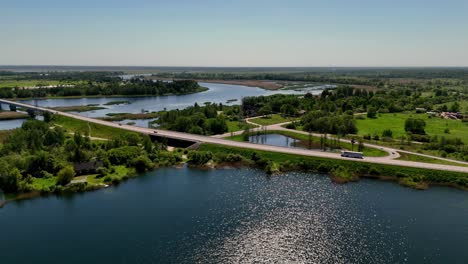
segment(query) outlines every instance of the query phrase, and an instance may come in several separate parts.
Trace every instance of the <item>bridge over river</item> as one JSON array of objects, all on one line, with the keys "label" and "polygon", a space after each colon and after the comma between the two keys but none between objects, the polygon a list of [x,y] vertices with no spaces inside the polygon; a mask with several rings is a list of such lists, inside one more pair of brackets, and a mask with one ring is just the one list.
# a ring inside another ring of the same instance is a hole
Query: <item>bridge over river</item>
[{"label": "bridge over river", "polygon": [[[355,162],[362,162],[410,167],[429,169],[451,171],[468,173],[468,167],[417,162],[398,160],[391,156],[381,157],[365,157],[362,159],[352,159],[343,157],[338,153],[334,153],[312,150],[265,145],[245,142],[238,142],[216,137],[204,136],[166,130],[145,128],[128,125],[122,125],[111,122],[82,116],[75,114],[67,113],[50,109],[8,100],[0,99],[0,103],[8,104],[27,109],[32,109],[38,111],[51,113],[101,125],[123,129],[129,131],[145,134],[152,136],[161,137],[171,139],[196,143],[206,143],[232,147],[244,148],[248,149],[306,156],[346,160],[351,160]],[[399,151],[390,148],[386,148],[388,152]]]}]

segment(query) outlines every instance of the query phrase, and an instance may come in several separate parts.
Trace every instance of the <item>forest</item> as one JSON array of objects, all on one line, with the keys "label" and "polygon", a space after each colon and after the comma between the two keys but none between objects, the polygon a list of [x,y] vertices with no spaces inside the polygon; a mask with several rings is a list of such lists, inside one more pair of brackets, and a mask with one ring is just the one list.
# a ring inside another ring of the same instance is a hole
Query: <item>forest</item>
[{"label": "forest", "polygon": [[199,92],[207,89],[199,86],[197,82],[192,80],[178,80],[169,82],[146,80],[135,78],[127,81],[123,81],[118,78],[112,78],[108,81],[90,82],[81,82],[68,86],[60,85],[51,88],[45,87],[41,87],[32,89],[15,87],[10,89],[4,88],[0,90],[0,98],[33,98],[56,97],[66,97],[73,96],[77,97],[88,96],[112,96],[116,95],[131,96],[154,96],[172,94],[178,95]]},{"label": "forest", "polygon": [[[180,161],[180,157],[166,151],[166,146],[160,143],[152,142],[148,136],[131,133],[117,133],[109,141],[92,141],[87,134],[77,131],[72,135],[63,128],[55,124],[53,116],[43,121],[31,119],[23,123],[22,127],[15,130],[9,134],[0,146],[0,189],[13,193],[20,192],[39,191],[43,193],[60,192],[66,191],[70,188],[78,188],[84,190],[96,188],[101,184],[118,182],[124,177],[129,177],[134,173],[143,172],[161,166],[174,164]],[[91,169],[95,175],[94,180],[96,184],[85,183],[76,185],[68,185],[78,173],[76,166],[86,166],[91,163],[99,165]]]}]

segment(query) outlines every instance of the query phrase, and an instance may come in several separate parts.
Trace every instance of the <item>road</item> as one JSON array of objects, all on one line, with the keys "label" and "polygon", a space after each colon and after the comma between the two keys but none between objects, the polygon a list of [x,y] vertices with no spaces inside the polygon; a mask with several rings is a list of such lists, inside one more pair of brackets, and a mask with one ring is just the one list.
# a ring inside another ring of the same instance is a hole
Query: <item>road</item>
[{"label": "road", "polygon": [[[363,159],[354,159],[342,157],[337,153],[333,153],[314,150],[301,149],[257,144],[246,142],[240,142],[228,140],[222,138],[205,136],[165,130],[145,128],[127,125],[121,125],[107,121],[86,117],[70,113],[62,112],[46,108],[34,106],[8,100],[0,99],[0,103],[11,104],[21,107],[28,108],[51,113],[101,125],[123,129],[129,131],[150,135],[155,135],[163,137],[202,143],[207,143],[231,147],[243,148],[255,150],[281,153],[334,159],[354,161],[355,162],[363,162],[379,164],[403,166],[409,167],[450,171],[468,173],[468,167],[457,166],[436,164],[398,160],[393,159],[386,157],[366,157]],[[282,127],[279,124],[274,126]]]}]

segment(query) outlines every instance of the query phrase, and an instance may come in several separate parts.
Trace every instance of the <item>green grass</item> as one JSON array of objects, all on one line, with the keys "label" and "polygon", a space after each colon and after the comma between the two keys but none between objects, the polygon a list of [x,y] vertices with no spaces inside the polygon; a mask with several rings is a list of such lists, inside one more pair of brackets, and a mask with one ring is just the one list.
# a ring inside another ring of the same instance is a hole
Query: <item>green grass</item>
[{"label": "green grass", "polygon": [[[435,135],[440,136],[444,136],[447,138],[461,138],[463,142],[468,143],[468,123],[464,123],[458,120],[449,120],[436,117],[429,118],[427,114],[409,114],[399,113],[397,114],[381,114],[375,119],[369,119],[367,118],[362,120],[358,119],[356,121],[359,135],[374,134],[382,135],[383,130],[390,129],[393,131],[393,138],[397,139],[406,134],[404,127],[405,120],[410,117],[423,119],[426,123],[426,127],[425,130],[428,135],[433,136]],[[447,127],[451,132],[445,135],[444,131]]]},{"label": "green grass", "polygon": [[[294,138],[302,141],[306,143],[308,142],[309,138],[309,136],[304,134],[292,132],[293,131],[272,130],[268,130],[267,133],[270,134],[278,134]],[[379,157],[386,156],[389,154],[388,153],[379,149],[367,147],[364,147],[364,148],[363,152],[364,156],[373,157]],[[353,148],[352,147],[350,143],[340,142],[339,146],[345,149],[350,150]],[[236,141],[243,141],[243,136],[241,135],[238,135],[227,138],[228,139]],[[320,138],[318,137],[314,137],[313,135],[312,140],[315,144],[314,145],[320,144]],[[356,143],[354,146],[354,150],[356,151],[358,147]],[[254,131],[253,135],[257,134]]]},{"label": "green grass", "polygon": [[110,127],[93,123],[90,123],[76,119],[58,115],[54,115],[54,123],[62,127],[68,131],[69,130],[75,132],[79,132],[83,133],[86,132],[91,131],[90,136],[95,137],[110,139],[117,135],[122,134],[128,134],[132,133],[118,128]]},{"label": "green grass", "polygon": [[[110,183],[110,182],[115,179],[119,181],[120,181],[125,177],[129,176],[134,172],[133,169],[127,167],[122,165],[118,166],[113,166],[114,172],[110,173],[104,177],[100,177],[99,179],[97,174],[93,175],[89,175],[87,178],[88,183],[93,185]],[[111,179],[112,180],[108,182],[105,181],[106,177]]]},{"label": "green grass", "polygon": [[[460,111],[463,112],[468,112],[468,100],[463,100],[461,101],[457,101],[460,106]],[[450,102],[448,103],[435,105],[434,108],[438,108],[438,107],[443,105],[447,105],[448,109],[450,109],[450,108],[454,103],[455,102]]]},{"label": "green grass", "polygon": [[19,81],[15,80],[3,80],[1,81],[0,82],[0,88],[4,88],[25,87],[34,87],[40,85],[46,85],[44,86],[53,85],[57,85],[61,83],[59,81],[43,80],[23,80]]},{"label": "green grass", "polygon": [[401,160],[412,161],[417,162],[421,162],[437,164],[448,165],[459,166],[468,167],[468,165],[465,165],[460,163],[437,159],[428,157],[405,153],[398,152],[400,155],[400,157],[396,159]]},{"label": "green grass", "polygon": [[35,190],[45,190],[49,189],[53,186],[55,186],[57,182],[57,178],[56,177],[44,178],[38,178],[32,177],[32,183],[30,183],[30,186]]},{"label": "green grass", "polygon": [[230,120],[226,121],[228,128],[228,132],[234,132],[243,130],[247,128],[252,128],[256,127],[250,124],[245,123],[237,121],[228,121]]},{"label": "green grass", "polygon": [[262,117],[251,119],[250,118],[250,122],[260,125],[265,126],[282,123],[296,120],[299,118],[284,117],[279,114],[274,114],[267,117]]}]

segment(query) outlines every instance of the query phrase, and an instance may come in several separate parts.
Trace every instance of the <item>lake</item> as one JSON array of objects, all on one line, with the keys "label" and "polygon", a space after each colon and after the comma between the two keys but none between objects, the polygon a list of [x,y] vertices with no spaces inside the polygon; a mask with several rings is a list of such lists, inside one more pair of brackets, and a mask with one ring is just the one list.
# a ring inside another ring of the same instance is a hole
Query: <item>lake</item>
[{"label": "lake", "polygon": [[394,183],[370,180],[342,185],[332,184],[327,176],[309,173],[290,173],[280,176],[268,176],[262,172],[250,169],[224,170],[197,170],[184,167],[160,169],[110,188],[88,193],[64,197],[53,196],[9,203],[0,210],[0,224],[2,228],[0,244],[0,263],[237,263],[242,262],[321,263],[464,263],[468,258],[468,252],[465,248],[468,241],[468,192],[449,188],[432,187],[424,192],[402,187]]},{"label": "lake", "polygon": [[[50,99],[26,100],[22,102],[43,107],[73,106],[95,104],[105,107],[107,109],[78,113],[78,114],[89,117],[103,117],[110,113],[139,113],[143,110],[151,112],[156,111],[179,109],[183,109],[197,103],[201,105],[206,102],[222,103],[228,105],[240,104],[243,97],[264,95],[265,96],[276,94],[303,94],[307,92],[314,94],[320,94],[323,89],[331,87],[320,85],[303,90],[277,90],[273,91],[269,90],[265,90],[257,87],[249,87],[240,85],[236,85],[209,83],[200,83],[200,85],[209,88],[207,91],[198,93],[183,95],[175,95],[151,97],[111,97],[89,98]],[[104,105],[113,101],[129,101],[131,104],[111,105]],[[143,120],[136,123],[140,126],[147,127],[149,120]],[[4,121],[0,121],[0,129],[11,129]],[[232,99],[238,99],[230,103],[226,102]],[[3,109],[8,109],[5,104]],[[127,120],[125,123],[131,122]]]},{"label": "lake", "polygon": [[271,145],[276,146],[285,147],[302,148],[306,149],[306,143],[291,137],[279,134],[257,134],[259,135],[255,135],[249,136],[249,142],[259,144]]}]

